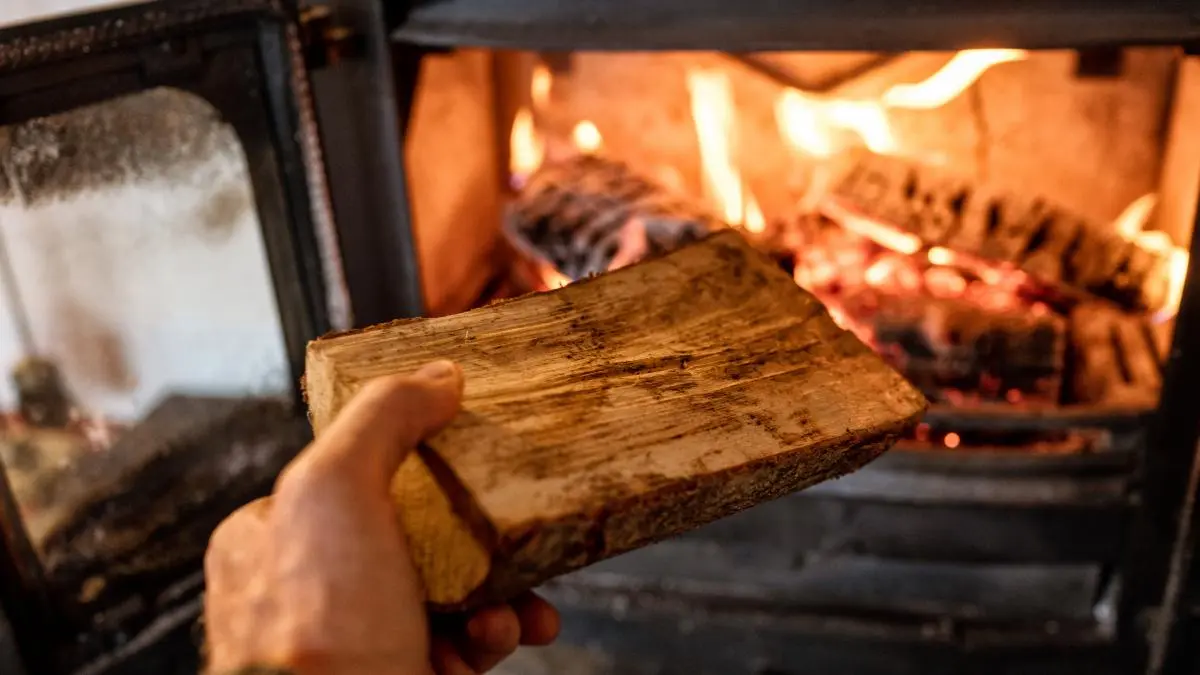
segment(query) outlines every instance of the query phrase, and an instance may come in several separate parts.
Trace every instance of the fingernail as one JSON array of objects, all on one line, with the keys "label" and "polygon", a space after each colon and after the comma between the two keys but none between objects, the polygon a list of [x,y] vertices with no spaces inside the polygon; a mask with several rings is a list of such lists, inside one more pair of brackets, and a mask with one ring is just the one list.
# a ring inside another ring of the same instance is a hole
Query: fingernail
[{"label": "fingernail", "polygon": [[451,361],[447,360],[440,360],[426,364],[416,371],[415,375],[429,380],[458,379],[461,375],[461,371],[458,365]]}]

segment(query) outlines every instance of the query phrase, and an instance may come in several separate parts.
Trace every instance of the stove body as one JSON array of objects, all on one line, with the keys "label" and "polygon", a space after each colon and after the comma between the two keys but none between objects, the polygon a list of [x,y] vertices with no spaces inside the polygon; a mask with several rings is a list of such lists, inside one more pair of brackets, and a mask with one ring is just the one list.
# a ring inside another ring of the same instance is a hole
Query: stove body
[{"label": "stove body", "polygon": [[[670,59],[737,70],[736,82],[829,95],[916,52],[986,47],[1067,53],[1077,77],[1118,78],[1135,63],[1155,63],[1172,76],[1200,46],[1200,20],[1182,4],[1103,1],[972,5],[936,1],[898,10],[889,2],[678,2],[438,0],[409,6],[378,0],[346,0],[302,11],[266,0],[161,2],[0,32],[0,126],[14,126],[123,95],[169,86],[199,96],[233,126],[247,162],[291,376],[298,378],[304,341],[331,328],[458,311],[538,286],[540,263],[507,237],[523,145],[514,140],[523,112],[537,101],[539,72],[579,88],[580,107],[656,96],[657,80],[634,80]],[[564,643],[576,649],[563,670],[663,673],[1193,672],[1200,605],[1193,559],[1197,488],[1195,403],[1190,389],[1200,373],[1200,292],[1188,266],[1152,404],[934,405],[922,435],[853,476],[747,512],[695,533],[570,575],[544,589],[565,611]],[[181,550],[180,563],[153,568],[91,598],[97,560],[47,571],[45,555],[31,540],[12,485],[6,485],[3,605],[16,653],[27,673],[126,672],[191,650],[198,584],[197,542],[234,505],[269,489],[271,472],[304,442],[291,391],[278,420],[289,432],[248,429],[236,439],[282,439],[236,489],[205,500],[192,528],[164,527],[131,549]],[[148,462],[117,473],[117,495],[162,482],[162,464]],[[198,471],[207,441],[156,454],[177,472]],[[1200,155],[1200,139],[1173,133],[1170,119],[1162,121],[1162,154]],[[843,52],[844,64],[813,72],[772,55]],[[46,636],[72,648],[46,660],[30,645]],[[1193,207],[1175,244],[1195,256]],[[586,95],[614,82],[638,84],[612,100]],[[541,169],[551,165],[550,130],[543,129]],[[621,117],[587,113],[604,133]],[[234,412],[204,412],[224,425]],[[800,265],[793,249],[780,264]]]}]

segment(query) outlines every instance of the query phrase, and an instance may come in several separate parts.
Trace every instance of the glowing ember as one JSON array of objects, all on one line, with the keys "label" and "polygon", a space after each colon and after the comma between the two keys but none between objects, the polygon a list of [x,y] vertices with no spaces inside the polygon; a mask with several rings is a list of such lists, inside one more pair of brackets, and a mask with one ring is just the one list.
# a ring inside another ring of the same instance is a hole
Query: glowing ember
[{"label": "glowing ember", "polygon": [[572,134],[573,141],[576,148],[585,154],[594,154],[599,151],[603,144],[603,139],[595,124],[587,120],[578,123],[574,128]]},{"label": "glowing ember", "polygon": [[882,223],[863,216],[843,207],[834,200],[826,200],[821,207],[822,213],[828,217],[838,222],[847,229],[895,251],[910,255],[915,253],[922,248],[922,243],[919,238],[914,235],[902,232]]},{"label": "glowing ember", "polygon": [[951,265],[954,259],[953,252],[948,249],[941,247],[933,247],[928,251],[927,256],[930,263],[936,265]]},{"label": "glowing ember", "polygon": [[932,109],[942,106],[960,94],[990,68],[1001,63],[1022,60],[1028,57],[1028,51],[1016,49],[982,49],[961,51],[936,73],[920,83],[895,85],[883,95],[883,102],[887,107],[914,109]]},{"label": "glowing ember", "polygon": [[543,141],[535,128],[532,112],[527,108],[522,107],[515,115],[510,135],[510,174],[515,182],[519,184],[541,166],[544,157],[545,149]]},{"label": "glowing ember", "polygon": [[946,447],[950,449],[957,448],[961,442],[960,436],[956,433],[951,432],[945,435],[943,442]]}]

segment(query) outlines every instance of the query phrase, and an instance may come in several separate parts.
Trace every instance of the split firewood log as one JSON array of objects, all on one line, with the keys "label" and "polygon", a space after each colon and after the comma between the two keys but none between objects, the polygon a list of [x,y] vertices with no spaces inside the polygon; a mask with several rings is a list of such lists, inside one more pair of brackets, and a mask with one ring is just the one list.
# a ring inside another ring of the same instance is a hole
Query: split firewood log
[{"label": "split firewood log", "polygon": [[863,466],[916,424],[926,405],[920,393],[849,332],[839,329],[820,303],[734,231],[724,231],[665,256],[561,288],[445,317],[402,321],[326,337],[309,343],[305,386],[313,428],[318,437],[354,393],[374,377],[412,370],[437,357],[457,360],[466,374],[464,409],[454,423],[408,458],[394,480],[393,493],[432,607],[450,610],[507,598],[559,574],[665,538]]}]

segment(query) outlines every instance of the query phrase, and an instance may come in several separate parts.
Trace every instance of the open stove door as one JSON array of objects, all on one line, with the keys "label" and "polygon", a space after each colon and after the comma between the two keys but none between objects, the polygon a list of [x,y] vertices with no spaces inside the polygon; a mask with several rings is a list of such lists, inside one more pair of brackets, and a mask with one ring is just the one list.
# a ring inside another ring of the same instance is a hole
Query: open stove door
[{"label": "open stove door", "polygon": [[[118,478],[113,492],[89,507],[89,528],[100,510],[124,511],[124,522],[156,522],[155,528],[122,554],[121,565],[150,563],[143,574],[107,576],[106,560],[71,564],[75,586],[50,578],[45,553],[34,550],[24,510],[17,504],[7,461],[0,475],[0,666],[5,674],[48,675],[121,672],[143,667],[156,645],[182,635],[185,648],[198,615],[203,551],[211,528],[235,507],[269,491],[279,465],[302,447],[309,436],[297,390],[307,341],[350,322],[350,309],[339,263],[338,236],[327,191],[320,142],[309,96],[307,59],[313,56],[312,25],[283,0],[165,0],[64,17],[0,30],[0,158],[15,158],[12,131],[88,107],[164,92],[207,104],[237,136],[250,180],[247,212],[258,219],[264,251],[263,295],[274,300],[283,347],[279,390],[271,402],[170,396],[128,433],[130,439],[147,440],[145,426],[155,414],[177,426],[143,445],[179,446],[178,439],[161,441],[161,435],[177,432],[179,420],[208,429],[206,444],[155,450],[133,471]],[[214,503],[190,504],[187,517],[161,514],[163,500],[187,490],[144,484],[149,473],[178,482],[204,475],[221,496]],[[248,424],[266,462],[254,470],[216,467],[204,453],[247,440],[220,435]],[[0,203],[21,190],[11,170],[0,173]],[[176,653],[149,669],[159,672],[180,672]],[[82,526],[65,535],[74,546],[88,531]],[[267,430],[261,419],[278,414],[278,426]],[[132,499],[141,491],[152,495],[149,505]],[[94,537],[113,537],[112,530],[99,529]],[[174,152],[167,144],[151,154]]]}]

